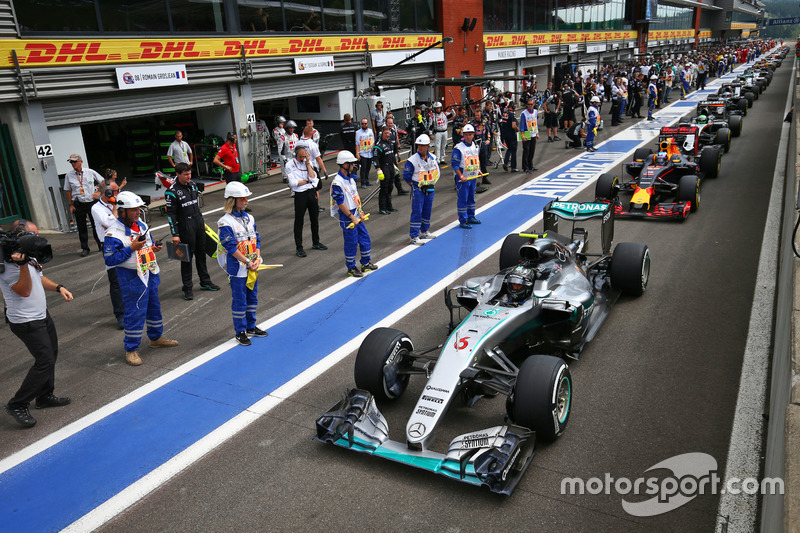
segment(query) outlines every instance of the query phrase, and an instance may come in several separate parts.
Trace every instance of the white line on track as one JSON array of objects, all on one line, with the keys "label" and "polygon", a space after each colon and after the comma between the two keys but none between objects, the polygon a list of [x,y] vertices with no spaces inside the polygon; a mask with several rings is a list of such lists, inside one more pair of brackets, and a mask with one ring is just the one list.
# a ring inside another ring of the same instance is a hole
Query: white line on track
[{"label": "white line on track", "polygon": [[[767,381],[771,352],[779,246],[784,188],[784,170],[780,162],[785,162],[787,157],[790,124],[784,123],[780,139],[767,215],[765,223],[754,294],[743,361],[738,394],[725,468],[725,479],[736,477],[740,479],[750,478],[759,479],[763,438],[765,428],[764,415],[766,411]],[[729,533],[755,531],[759,494],[747,495],[743,491],[739,494],[723,493],[720,497],[715,531]],[[793,100],[791,82],[784,115],[789,112]],[[793,61],[792,78],[796,75],[796,62]]]},{"label": "white line on track", "polygon": [[[237,434],[355,350],[369,331],[366,331],[339,348],[267,396],[143,477],[67,527],[64,531],[86,531],[98,528],[207,454]],[[231,339],[130,393],[93,412],[0,461],[1,474],[75,434],[218,356],[237,344]],[[422,293],[375,325],[375,327],[392,325],[465,273],[497,251],[502,246],[502,238],[454,272],[443,278]],[[351,283],[357,282],[356,278],[348,278],[311,297],[305,301],[260,324],[263,329],[267,329],[313,305]],[[558,166],[550,169],[548,173],[531,180],[480,208],[479,213],[530,186],[543,176],[557,172],[585,154],[579,154]],[[418,247],[410,245],[381,261],[378,265],[387,265]],[[595,180],[589,180],[562,197],[562,201],[571,199],[593,184]],[[515,231],[527,230],[542,218],[540,213],[519,226]],[[607,164],[607,168],[613,168],[627,159],[624,155]],[[440,235],[456,227],[459,223],[453,222],[435,233]],[[252,199],[256,200],[286,191],[281,189]],[[218,207],[203,214],[208,214],[222,210]],[[150,230],[166,228],[166,224]]]}]

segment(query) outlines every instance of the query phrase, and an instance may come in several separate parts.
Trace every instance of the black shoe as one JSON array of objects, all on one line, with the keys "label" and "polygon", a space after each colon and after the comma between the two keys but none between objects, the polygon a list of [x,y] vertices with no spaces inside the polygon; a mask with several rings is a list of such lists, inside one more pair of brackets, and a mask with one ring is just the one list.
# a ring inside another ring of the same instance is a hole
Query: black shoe
[{"label": "black shoe", "polygon": [[328,247],[321,243],[316,243],[312,245],[312,249],[318,250],[322,250],[323,251],[328,249]]},{"label": "black shoe", "polygon": [[533,167],[529,170],[532,172],[538,171],[538,168],[534,167]]},{"label": "black shoe", "polygon": [[394,208],[389,208],[388,211],[391,212],[397,212],[398,210]]},{"label": "black shoe", "polygon": [[379,214],[384,215],[388,215],[391,213],[387,210],[385,210],[381,209],[380,211],[379,209]]},{"label": "black shoe", "polygon": [[252,336],[259,337],[265,337],[269,335],[266,331],[262,330],[256,326],[256,327],[249,329],[246,330],[246,334],[252,337]]},{"label": "black shoe", "polygon": [[56,397],[52,393],[39,398],[35,401],[35,409],[42,409],[52,407],[56,407],[65,406],[71,403],[71,399],[67,397]]},{"label": "black shoe", "polygon": [[520,172],[520,170],[516,168],[515,168],[510,169],[514,172]]},{"label": "black shoe", "polygon": [[80,257],[85,257],[89,255],[90,254],[90,250],[86,249],[83,249],[80,254]]},{"label": "black shoe", "polygon": [[354,267],[349,269],[348,268],[347,274],[348,276],[355,277],[362,277],[363,273],[358,268]]},{"label": "black shoe", "polygon": [[241,345],[246,346],[250,346],[252,343],[245,332],[241,332],[235,336],[236,341]]},{"label": "black shoe", "polygon": [[193,300],[193,293],[192,289],[184,289],[184,294],[183,299],[188,301]]},{"label": "black shoe", "polygon": [[205,284],[201,284],[201,290],[212,291],[216,291],[221,290],[219,286],[210,281]]},{"label": "black shoe", "polygon": [[303,258],[308,256],[302,247],[297,247],[296,252],[296,254],[297,256]]},{"label": "black shoe", "polygon": [[19,407],[13,408],[6,404],[5,410],[8,414],[12,416],[17,423],[22,426],[28,428],[35,426],[36,420],[31,416],[29,412],[28,407]]},{"label": "black shoe", "polygon": [[362,273],[365,273],[379,269],[378,268],[378,266],[371,263],[369,263],[365,265],[362,265],[361,269]]},{"label": "black shoe", "polygon": [[320,213],[325,211],[326,210],[322,207],[318,207],[318,212],[320,212]]},{"label": "black shoe", "polygon": [[404,189],[398,189],[397,194],[398,195],[405,195],[409,194],[409,191]]},{"label": "black shoe", "polygon": [[548,137],[548,142],[553,142],[553,138],[552,137]]},{"label": "black shoe", "polygon": [[487,185],[491,185],[491,183],[488,179],[484,178],[482,180],[482,184]]},{"label": "black shoe", "polygon": [[562,139],[561,138],[557,136],[556,135],[553,139],[554,141],[558,141]]}]

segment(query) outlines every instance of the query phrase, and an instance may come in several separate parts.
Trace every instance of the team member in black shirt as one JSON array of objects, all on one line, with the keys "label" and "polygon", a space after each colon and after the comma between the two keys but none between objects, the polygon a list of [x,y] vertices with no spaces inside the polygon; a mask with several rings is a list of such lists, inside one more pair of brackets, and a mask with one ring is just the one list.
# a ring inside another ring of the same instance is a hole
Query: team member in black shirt
[{"label": "team member in black shirt", "polygon": [[[191,166],[185,163],[177,163],[176,168],[176,180],[165,193],[167,217],[172,235],[172,241],[176,244],[183,243],[188,245],[190,256],[194,257],[202,290],[217,291],[221,288],[212,282],[207,269],[205,247],[205,225],[199,205],[199,192],[197,186],[191,179]],[[193,300],[192,266],[191,261],[181,262],[181,275],[183,284],[184,300]]]}]

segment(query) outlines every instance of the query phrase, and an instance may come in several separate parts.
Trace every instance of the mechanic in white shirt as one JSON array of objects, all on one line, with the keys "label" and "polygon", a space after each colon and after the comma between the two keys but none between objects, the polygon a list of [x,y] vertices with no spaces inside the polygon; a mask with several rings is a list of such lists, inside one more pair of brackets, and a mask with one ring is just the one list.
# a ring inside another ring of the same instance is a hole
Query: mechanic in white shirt
[{"label": "mechanic in white shirt", "polygon": [[193,154],[190,145],[183,140],[183,133],[179,130],[175,132],[175,140],[170,145],[167,152],[167,157],[168,161],[173,168],[179,163],[183,162],[188,164],[191,166],[193,163]]},{"label": "mechanic in white shirt", "polygon": [[372,165],[372,159],[375,140],[373,131],[369,126],[369,120],[363,117],[360,122],[361,126],[356,132],[356,142],[359,152],[359,160],[360,170],[359,175],[361,183],[361,187],[365,188],[370,186],[369,179],[370,169]]},{"label": "mechanic in white shirt", "polygon": [[[101,243],[103,243],[106,232],[115,224],[118,217],[116,206],[116,196],[119,191],[119,187],[116,183],[112,182],[109,187],[100,198],[92,207],[91,212],[95,232]],[[109,293],[114,314],[116,318],[118,330],[123,330],[124,306],[123,298],[117,275],[116,267],[110,267],[106,266],[106,271],[109,284]]]},{"label": "mechanic in white shirt", "polygon": [[[93,205],[105,190],[105,180],[101,175],[89,168],[83,168],[83,158],[78,154],[71,154],[67,160],[72,165],[72,169],[65,174],[64,188],[70,208],[70,212],[74,214],[82,250],[81,257],[86,257],[89,253],[87,219],[91,219],[90,213]],[[94,233],[98,249],[102,250],[101,243]]]},{"label": "mechanic in white shirt", "polygon": [[311,157],[305,145],[297,145],[294,157],[286,165],[289,184],[294,194],[295,211],[294,226],[294,235],[296,247],[296,256],[301,257],[307,257],[303,247],[303,229],[305,213],[308,212],[312,236],[312,249],[319,250],[327,250],[326,246],[320,242],[319,233],[319,211],[318,200],[319,194],[317,188],[319,184],[317,174],[310,163]]}]

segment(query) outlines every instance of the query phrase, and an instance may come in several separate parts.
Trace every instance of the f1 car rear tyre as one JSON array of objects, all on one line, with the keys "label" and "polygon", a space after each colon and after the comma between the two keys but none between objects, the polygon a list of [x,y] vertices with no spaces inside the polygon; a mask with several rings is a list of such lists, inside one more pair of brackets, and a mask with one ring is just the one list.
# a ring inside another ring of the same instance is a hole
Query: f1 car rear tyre
[{"label": "f1 car rear tyre", "polygon": [[740,137],[743,125],[743,117],[736,115],[731,115],[728,121],[728,124],[731,131],[733,137]]},{"label": "f1 car rear tyre", "polygon": [[679,181],[679,187],[677,196],[678,202],[690,202],[690,211],[694,212],[700,207],[700,179],[694,175],[687,175],[681,177]]},{"label": "f1 car rear tyre", "polygon": [[748,107],[752,107],[753,104],[755,99],[755,95],[752,91],[748,91],[744,93],[744,97],[748,102]]},{"label": "f1 car rear tyre", "polygon": [[644,147],[636,149],[634,152],[633,159],[635,161],[642,161],[646,160],[648,156],[650,156],[653,152],[651,148]]},{"label": "f1 car rear tyre", "polygon": [[619,178],[612,173],[601,174],[596,183],[595,192],[595,198],[598,200],[614,200],[617,195],[619,187]]},{"label": "f1 car rear tyre", "polygon": [[410,338],[403,332],[392,328],[376,328],[369,333],[362,343],[358,351],[354,367],[355,387],[369,391],[377,400],[393,400],[401,396],[406,389],[409,379],[409,374],[398,372],[404,368],[411,365],[411,359],[409,355],[413,350],[413,344]]},{"label": "f1 car rear tyre", "polygon": [[632,296],[639,296],[644,293],[649,279],[650,265],[649,249],[645,244],[629,242],[624,242],[616,245],[612,255],[609,267],[609,274],[612,286],[624,294]]},{"label": "f1 car rear tyre", "polygon": [[535,431],[537,439],[548,441],[554,440],[563,433],[567,426],[571,410],[573,388],[570,370],[566,363],[561,358],[545,355],[531,355],[522,364],[519,370],[514,390],[507,402],[507,410],[510,419],[515,423]]},{"label": "f1 car rear tyre", "polygon": [[509,234],[505,239],[502,245],[499,258],[499,267],[501,271],[517,265],[521,263],[520,247],[530,242],[530,239],[526,237],[522,237],[518,234]]},{"label": "f1 car rear tyre", "polygon": [[742,113],[746,116],[747,114],[748,107],[748,103],[745,99],[741,99],[737,102],[737,106]]},{"label": "f1 car rear tyre", "polygon": [[712,146],[704,148],[700,155],[699,167],[704,176],[710,178],[716,178],[719,174],[721,162],[722,151],[720,147]]},{"label": "f1 car rear tyre", "polygon": [[715,138],[715,144],[723,146],[725,153],[729,152],[730,148],[732,134],[730,128],[721,128],[717,130]]}]

